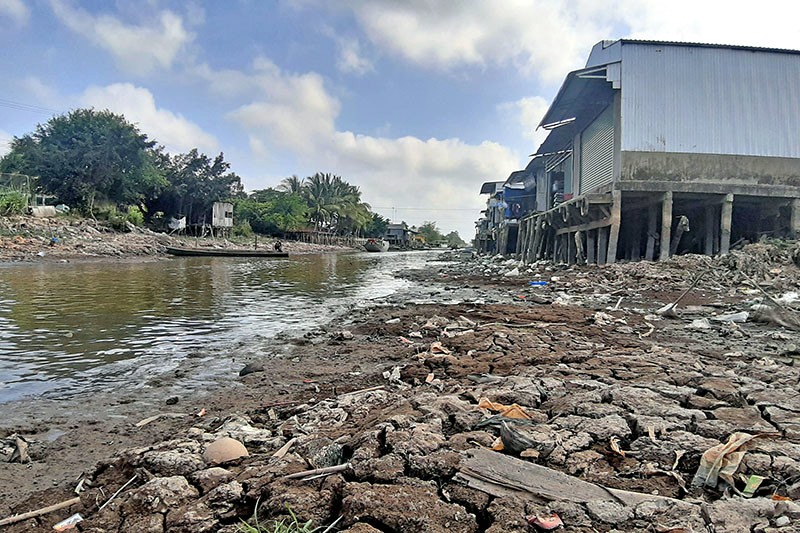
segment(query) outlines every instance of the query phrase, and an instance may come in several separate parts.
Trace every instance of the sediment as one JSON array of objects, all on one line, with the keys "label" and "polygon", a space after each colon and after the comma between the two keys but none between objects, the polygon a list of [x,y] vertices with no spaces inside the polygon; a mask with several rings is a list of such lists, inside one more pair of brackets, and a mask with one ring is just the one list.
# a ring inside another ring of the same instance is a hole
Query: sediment
[{"label": "sediment", "polygon": [[[560,521],[564,530],[577,532],[798,531],[800,516],[800,386],[798,317],[800,280],[796,243],[751,244],[720,258],[681,256],[662,263],[635,263],[594,267],[569,267],[452,255],[406,276],[438,284],[430,299],[449,302],[466,287],[474,294],[465,302],[416,304],[410,301],[362,310],[296,340],[290,357],[251,362],[239,379],[244,386],[207,399],[201,412],[165,407],[163,412],[182,414],[129,420],[119,432],[117,450],[86,471],[81,481],[34,492],[8,510],[22,512],[71,498],[80,483],[79,504],[7,527],[9,531],[51,530],[53,523],[79,512],[81,531],[238,531],[244,521],[266,525],[295,516],[302,522],[346,532],[539,532]],[[208,459],[208,446],[226,436],[243,444],[249,455],[217,463]],[[747,442],[728,451],[721,477],[705,468],[715,459],[707,451],[729,441],[732,435]],[[47,445],[31,443],[33,461],[49,461]],[[752,492],[745,487],[754,475],[763,478]],[[4,464],[23,475],[25,464]],[[121,486],[123,490],[100,509]]]}]

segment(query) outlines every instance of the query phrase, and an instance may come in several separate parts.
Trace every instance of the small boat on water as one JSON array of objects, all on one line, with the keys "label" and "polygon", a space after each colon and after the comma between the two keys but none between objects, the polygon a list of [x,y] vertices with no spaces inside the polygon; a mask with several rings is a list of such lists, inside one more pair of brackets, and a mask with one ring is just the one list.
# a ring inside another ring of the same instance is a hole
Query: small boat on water
[{"label": "small boat on water", "polygon": [[386,252],[389,248],[389,242],[381,239],[369,239],[364,243],[364,248],[369,252]]},{"label": "small boat on water", "polygon": [[276,258],[284,258],[290,255],[286,252],[282,252],[272,251],[265,249],[260,250],[256,249],[216,248],[202,248],[180,247],[167,247],[166,250],[168,254],[179,256],[225,257],[253,257]]}]

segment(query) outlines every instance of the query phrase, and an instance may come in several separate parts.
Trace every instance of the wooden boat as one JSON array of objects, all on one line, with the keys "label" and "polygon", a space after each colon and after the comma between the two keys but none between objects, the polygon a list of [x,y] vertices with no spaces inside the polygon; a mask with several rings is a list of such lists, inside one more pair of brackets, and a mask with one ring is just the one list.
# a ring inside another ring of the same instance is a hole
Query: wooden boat
[{"label": "wooden boat", "polygon": [[386,252],[389,248],[389,242],[381,239],[369,239],[364,243],[364,248],[369,252]]},{"label": "wooden boat", "polygon": [[167,247],[166,250],[168,254],[179,256],[225,257],[253,257],[276,258],[284,258],[290,255],[286,252],[278,252],[265,249],[260,250],[256,249],[214,248]]}]

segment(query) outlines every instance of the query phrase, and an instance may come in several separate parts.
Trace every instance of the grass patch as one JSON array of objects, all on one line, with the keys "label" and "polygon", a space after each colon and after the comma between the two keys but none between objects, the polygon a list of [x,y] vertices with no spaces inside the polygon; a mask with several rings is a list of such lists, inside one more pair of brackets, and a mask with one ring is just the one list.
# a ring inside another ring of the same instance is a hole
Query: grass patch
[{"label": "grass patch", "polygon": [[238,527],[240,532],[245,533],[322,533],[331,531],[336,522],[324,530],[322,526],[318,527],[312,527],[312,519],[302,524],[292,510],[287,504],[287,509],[291,517],[280,520],[271,520],[265,525],[260,524],[258,520],[258,501],[255,507],[254,514],[250,521],[243,521]]}]

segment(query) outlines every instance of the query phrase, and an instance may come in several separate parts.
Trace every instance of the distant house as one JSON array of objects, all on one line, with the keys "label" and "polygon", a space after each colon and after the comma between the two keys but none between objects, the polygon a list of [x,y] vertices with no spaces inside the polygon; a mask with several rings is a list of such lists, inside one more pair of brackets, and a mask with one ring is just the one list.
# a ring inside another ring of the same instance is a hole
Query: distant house
[{"label": "distant house", "polygon": [[424,243],[424,238],[416,231],[409,228],[405,222],[400,223],[392,223],[388,224],[384,237],[385,240],[389,242],[390,246],[398,248],[416,248],[421,247]]},{"label": "distant house", "polygon": [[503,218],[502,210],[505,208],[502,203],[503,181],[483,182],[479,193],[489,195],[486,202],[486,209],[480,213],[483,215],[476,223],[476,233],[475,242],[476,250],[480,253],[495,253],[497,249],[496,243],[497,239],[497,231]]},{"label": "distant house", "polygon": [[539,126],[550,132],[526,168],[525,195],[536,199],[534,208],[520,220],[517,252],[526,262],[546,258],[568,262],[611,263],[618,260],[665,259],[676,253],[726,254],[733,242],[758,240],[761,236],[799,236],[800,227],[800,51],[763,48],[623,39],[600,42],[592,49],[585,68],[569,73]]},{"label": "distant house", "polygon": [[212,207],[212,228],[230,228],[234,226],[233,217],[233,204],[226,202],[215,202]]},{"label": "distant house", "polygon": [[489,182],[484,183],[481,188],[481,194],[489,194],[486,210],[481,212],[485,216],[476,223],[476,246],[479,252],[484,253],[515,254],[517,247],[519,223],[523,217],[536,210],[536,187],[535,178],[527,170],[513,171],[505,181]]},{"label": "distant house", "polygon": [[385,235],[385,240],[388,241],[391,246],[400,247],[407,247],[410,245],[411,235],[409,229],[405,223],[395,224],[388,224]]}]

